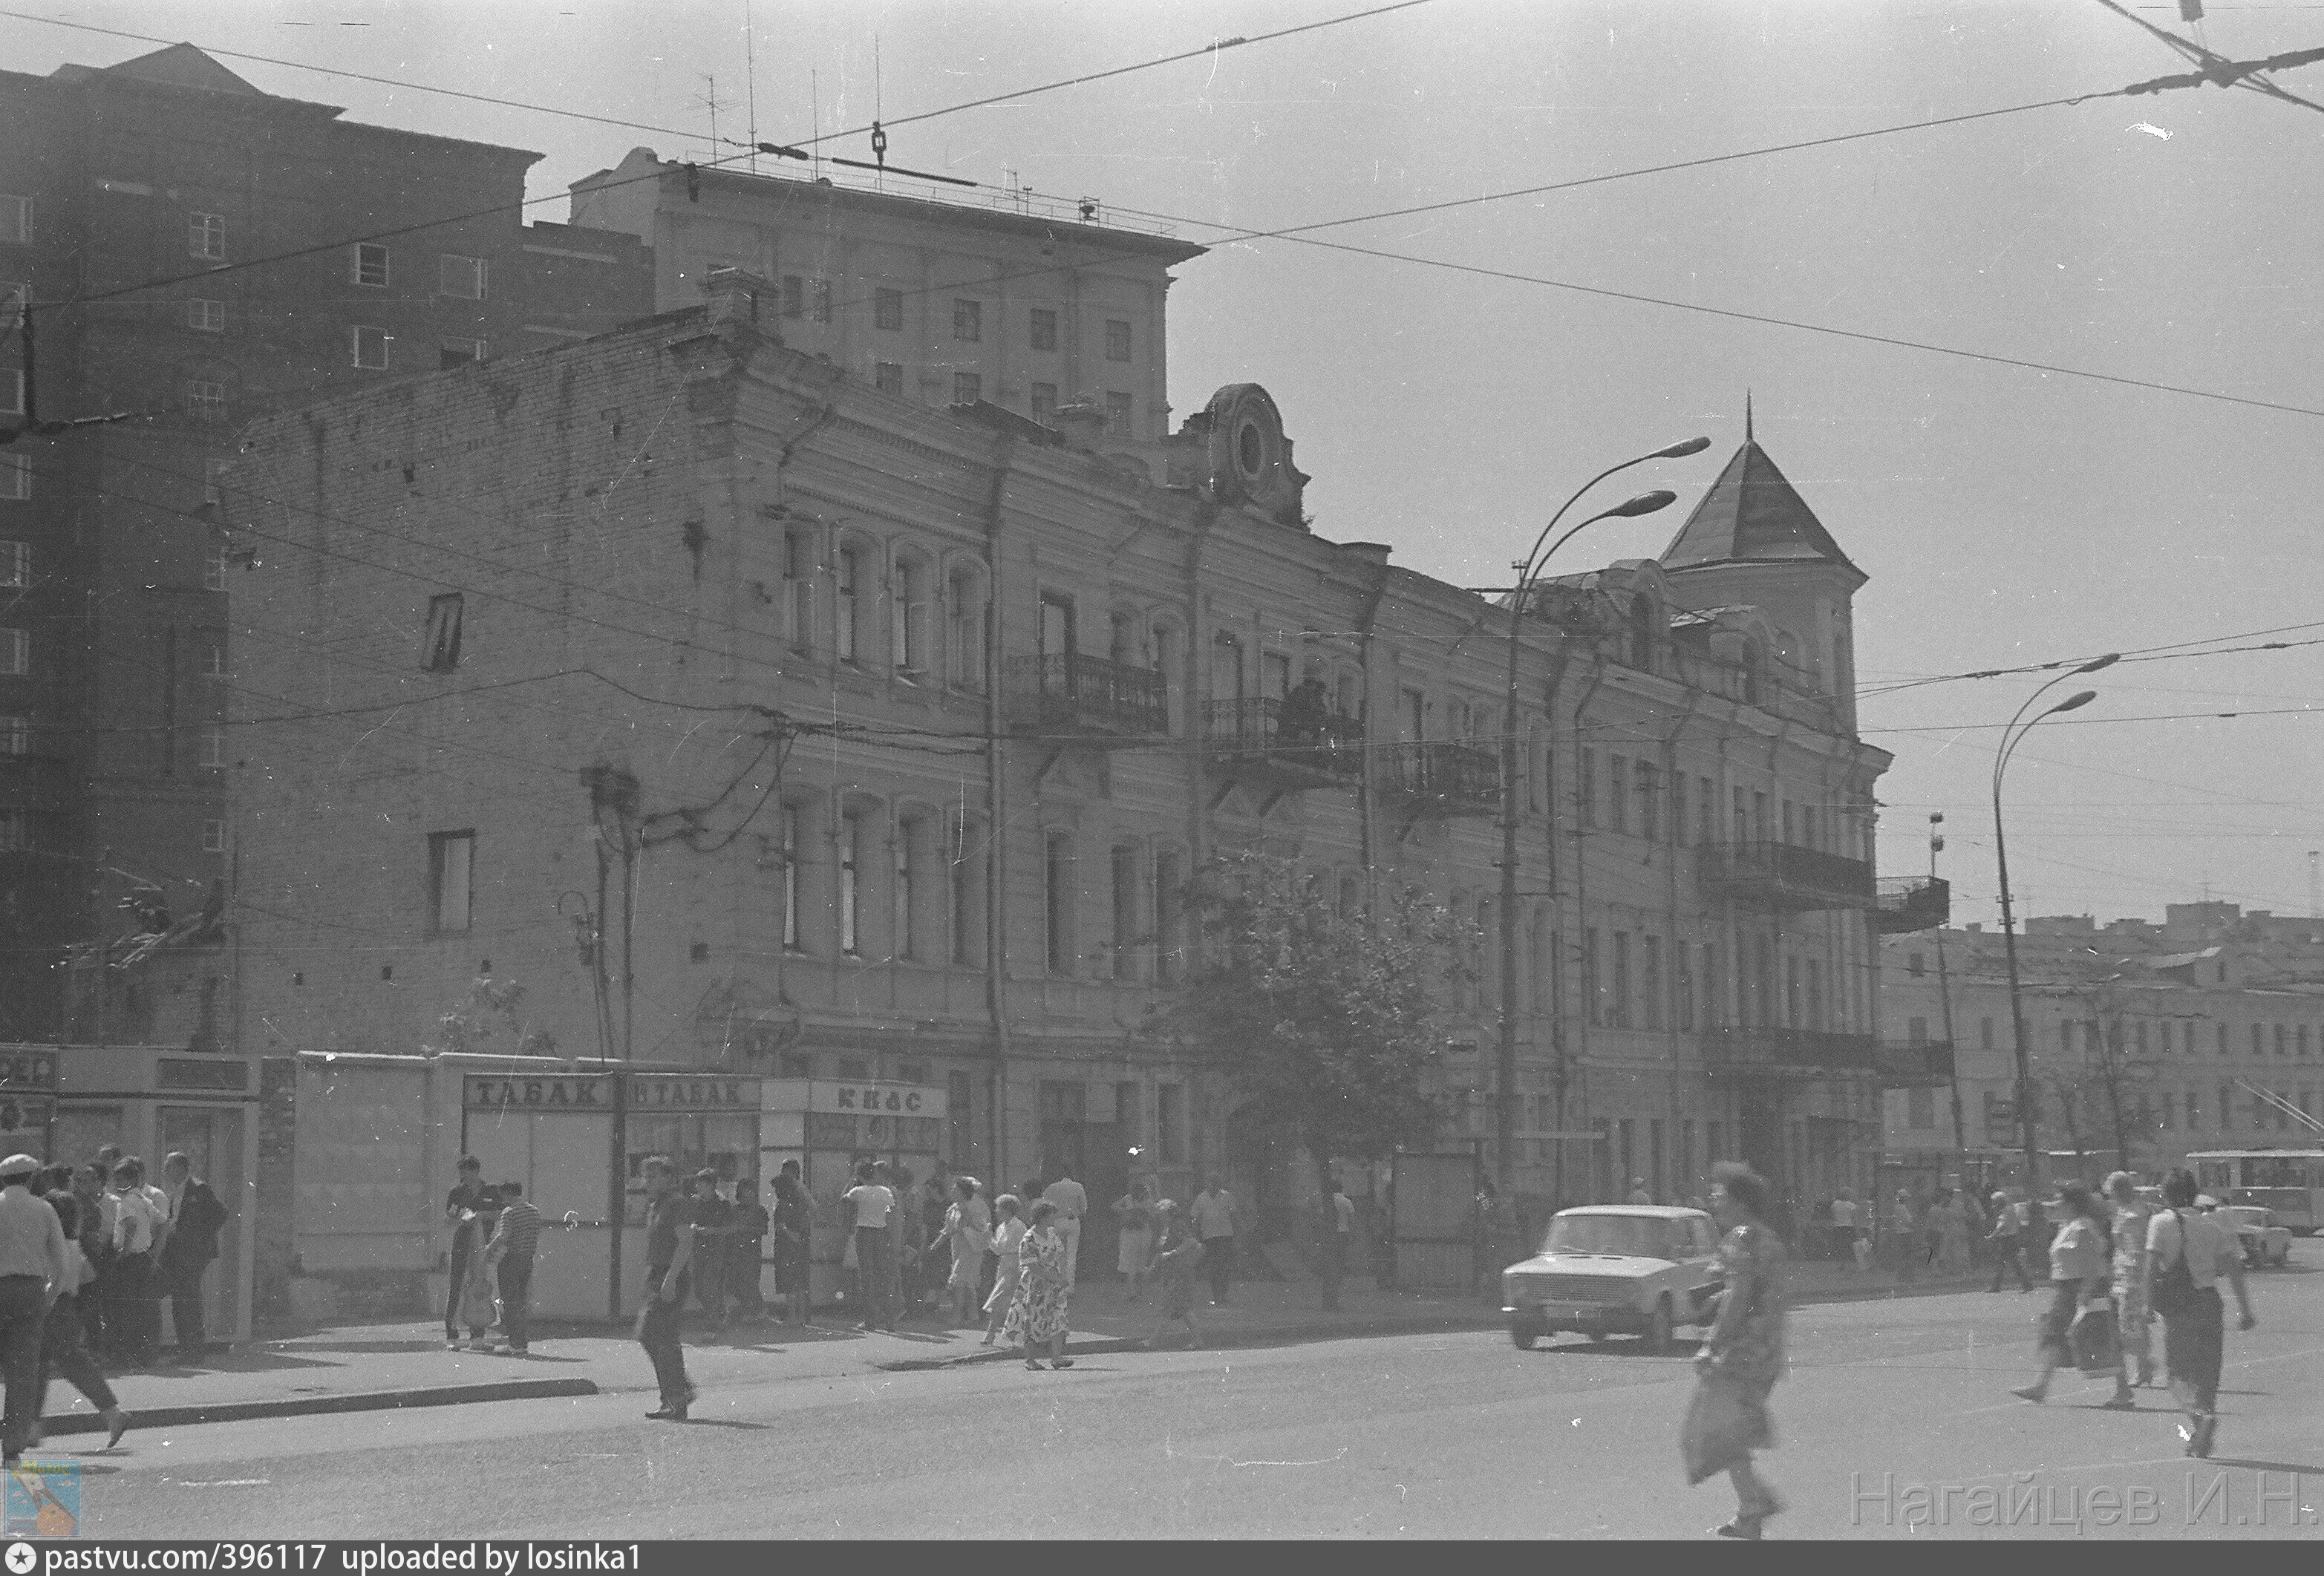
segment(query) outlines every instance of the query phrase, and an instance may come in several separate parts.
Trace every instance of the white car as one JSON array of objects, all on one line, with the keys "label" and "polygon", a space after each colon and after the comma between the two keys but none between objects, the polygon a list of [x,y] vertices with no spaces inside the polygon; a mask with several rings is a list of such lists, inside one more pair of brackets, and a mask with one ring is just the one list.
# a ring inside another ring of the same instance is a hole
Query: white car
[{"label": "white car", "polygon": [[1706,1323],[1722,1279],[1717,1259],[1718,1233],[1711,1216],[1698,1210],[1642,1205],[1609,1205],[1569,1209],[1553,1217],[1539,1254],[1504,1271],[1504,1309],[1513,1343],[1530,1350],[1538,1340],[1560,1331],[1578,1331],[1594,1339],[1617,1332],[1639,1334],[1651,1353],[1669,1351],[1675,1326]]},{"label": "white car", "polygon": [[2288,1262],[2292,1236],[2291,1229],[2274,1223],[2272,1211],[2263,1206],[2221,1206],[2213,1212],[2236,1231],[2248,1267],[2256,1268],[2271,1265],[2281,1267]]}]

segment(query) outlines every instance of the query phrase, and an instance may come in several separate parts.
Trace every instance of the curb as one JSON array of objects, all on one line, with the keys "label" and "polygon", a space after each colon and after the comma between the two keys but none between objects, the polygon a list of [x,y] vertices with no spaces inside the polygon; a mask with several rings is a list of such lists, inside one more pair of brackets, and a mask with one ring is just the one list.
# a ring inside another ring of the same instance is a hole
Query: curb
[{"label": "curb", "polygon": [[[596,1395],[600,1387],[588,1378],[557,1378],[496,1380],[479,1384],[438,1386],[390,1391],[348,1393],[254,1401],[150,1407],[131,1413],[134,1428],[143,1429],[280,1417],[452,1405],[470,1403]],[[45,1436],[105,1432],[106,1425],[100,1414],[78,1411],[42,1419],[41,1429]]]},{"label": "curb", "polygon": [[[1425,1322],[1404,1318],[1356,1321],[1327,1326],[1279,1326],[1229,1332],[1212,1332],[1201,1348],[1187,1349],[1174,1342],[1159,1350],[1236,1350],[1332,1339],[1499,1330],[1505,1322],[1498,1308],[1489,1314],[1457,1315]],[[997,1346],[940,1358],[902,1359],[872,1363],[872,1369],[891,1372],[932,1371],[993,1362],[1024,1360],[1019,1350]],[[1068,1355],[1096,1355],[1148,1350],[1142,1337],[1093,1337],[1084,1341],[1067,1338]]]}]

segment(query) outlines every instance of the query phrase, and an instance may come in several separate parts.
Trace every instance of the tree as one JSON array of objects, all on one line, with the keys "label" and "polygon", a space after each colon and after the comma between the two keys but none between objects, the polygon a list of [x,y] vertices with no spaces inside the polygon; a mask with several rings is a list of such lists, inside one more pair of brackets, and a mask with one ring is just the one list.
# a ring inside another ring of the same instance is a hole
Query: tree
[{"label": "tree", "polygon": [[1382,886],[1370,912],[1341,913],[1321,883],[1278,857],[1246,853],[1224,856],[1205,872],[1196,893],[1212,962],[1196,972],[1176,1019],[1218,1058],[1230,1063],[1256,1117],[1296,1134],[1327,1184],[1332,1159],[1376,1160],[1429,1136],[1439,1117],[1438,1102],[1428,1087],[1442,1041],[1429,985],[1458,972],[1458,924],[1416,889]]},{"label": "tree", "polygon": [[497,1029],[504,1028],[515,1042],[514,1054],[529,1055],[554,1055],[557,1048],[553,1036],[525,1022],[518,1010],[526,991],[521,983],[480,976],[474,980],[461,1000],[437,1019],[434,1042],[422,1046],[425,1055],[491,1051]]}]

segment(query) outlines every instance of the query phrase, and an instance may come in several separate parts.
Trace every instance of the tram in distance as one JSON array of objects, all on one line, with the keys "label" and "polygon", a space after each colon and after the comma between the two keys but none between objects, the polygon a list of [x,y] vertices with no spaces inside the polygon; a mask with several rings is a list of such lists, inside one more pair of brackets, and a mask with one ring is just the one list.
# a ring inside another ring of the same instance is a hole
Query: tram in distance
[{"label": "tram in distance", "polygon": [[2272,1210],[2275,1222],[2301,1234],[2313,1235],[2324,1222],[2324,1148],[2301,1149],[2228,1150],[2189,1153],[2186,1159],[2203,1192],[2227,1203],[2261,1206]]}]

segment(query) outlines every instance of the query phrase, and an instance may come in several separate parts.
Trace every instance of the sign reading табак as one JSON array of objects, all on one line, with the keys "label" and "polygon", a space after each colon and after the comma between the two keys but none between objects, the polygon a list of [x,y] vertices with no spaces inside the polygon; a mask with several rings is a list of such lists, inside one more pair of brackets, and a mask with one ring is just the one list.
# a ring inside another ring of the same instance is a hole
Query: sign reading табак
[{"label": "sign reading \u0442\u0430\u0431\u0430\u043a", "polygon": [[464,1103],[468,1109],[560,1113],[610,1114],[614,1107],[612,1079],[602,1076],[546,1076],[469,1074],[465,1080]]}]

